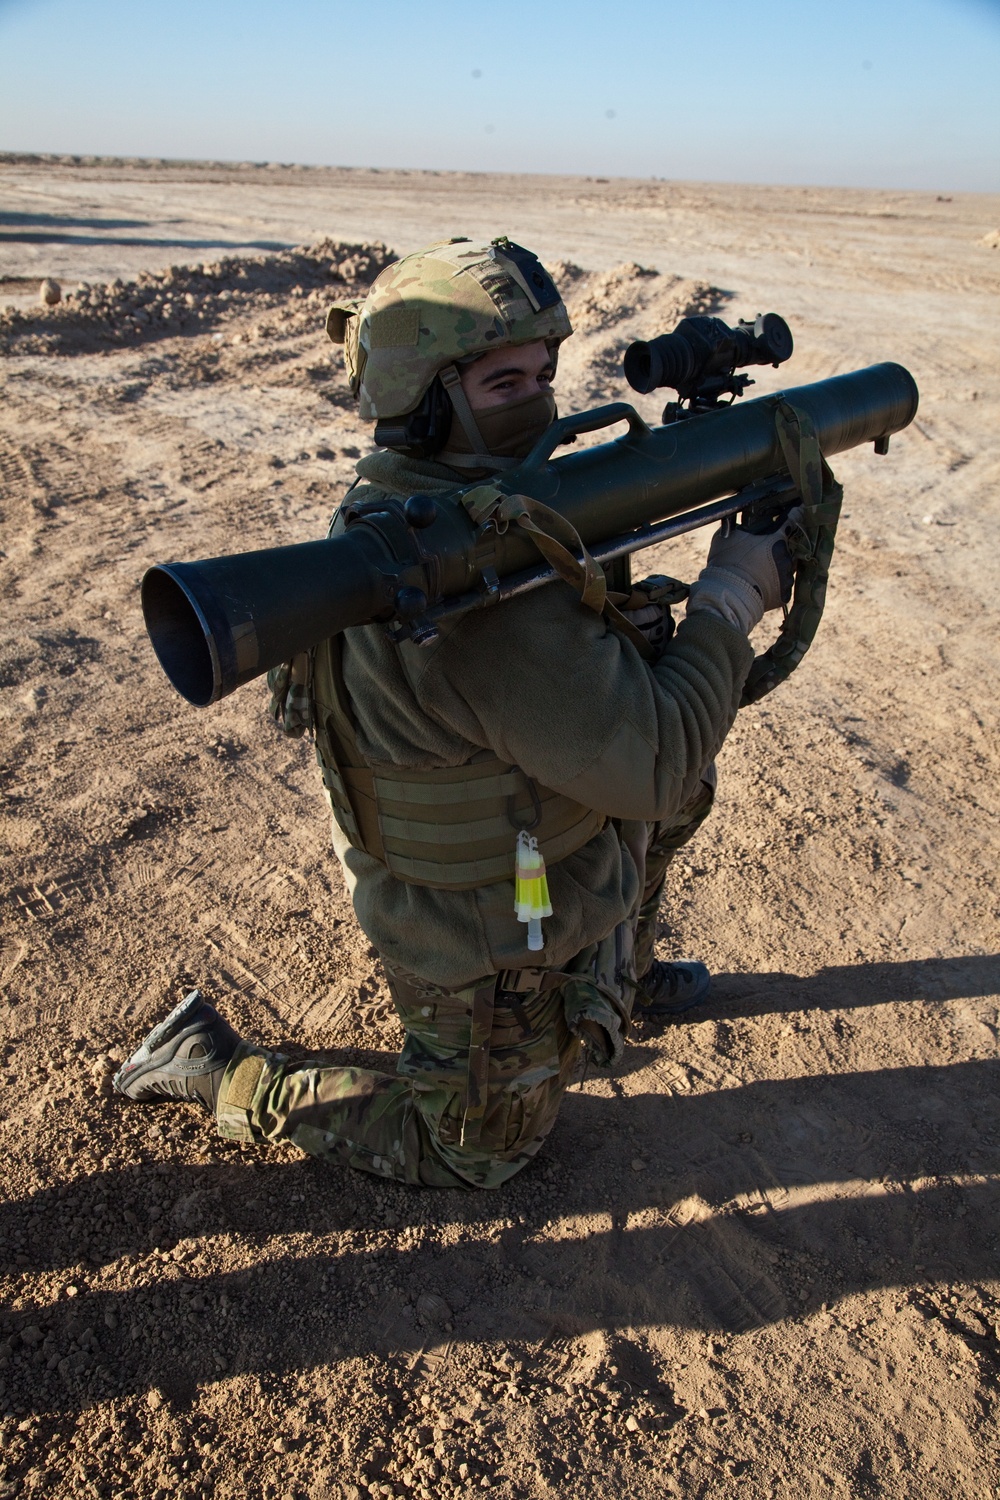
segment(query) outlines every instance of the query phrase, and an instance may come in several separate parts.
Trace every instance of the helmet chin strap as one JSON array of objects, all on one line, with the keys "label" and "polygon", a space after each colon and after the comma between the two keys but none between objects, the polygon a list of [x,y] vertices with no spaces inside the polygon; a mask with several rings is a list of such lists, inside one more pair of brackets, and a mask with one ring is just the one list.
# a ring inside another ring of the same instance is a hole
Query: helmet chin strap
[{"label": "helmet chin strap", "polygon": [[468,454],[450,453],[437,455],[450,466],[456,468],[505,470],[514,468],[519,464],[519,459],[495,456],[489,452],[461,383],[461,378],[457,367],[453,364],[446,367],[439,372],[439,378],[449,397],[455,414],[474,451]]}]

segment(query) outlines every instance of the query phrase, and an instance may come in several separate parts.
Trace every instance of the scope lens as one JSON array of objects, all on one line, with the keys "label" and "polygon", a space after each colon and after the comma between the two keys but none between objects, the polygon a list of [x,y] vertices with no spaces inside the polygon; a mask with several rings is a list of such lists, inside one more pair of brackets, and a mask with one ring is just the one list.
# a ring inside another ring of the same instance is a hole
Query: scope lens
[{"label": "scope lens", "polygon": [[694,362],[690,344],[681,334],[670,333],[647,342],[638,341],[629,346],[624,355],[623,366],[625,377],[632,389],[644,394],[664,386],[680,389],[690,376]]},{"label": "scope lens", "polygon": [[638,341],[629,346],[623,358],[623,369],[627,382],[633,390],[645,394],[656,388],[656,382],[651,380],[651,359],[649,343]]}]

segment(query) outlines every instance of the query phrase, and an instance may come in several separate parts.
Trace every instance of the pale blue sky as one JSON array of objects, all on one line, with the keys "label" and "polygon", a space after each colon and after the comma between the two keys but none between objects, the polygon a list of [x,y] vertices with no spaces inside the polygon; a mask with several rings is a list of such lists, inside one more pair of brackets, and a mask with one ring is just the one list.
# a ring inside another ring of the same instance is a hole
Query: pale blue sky
[{"label": "pale blue sky", "polygon": [[587,0],[385,0],[347,4],[339,0],[152,0],[0,0],[0,149],[448,169],[503,170],[945,190],[1000,191],[1000,0],[685,0],[623,0],[615,5]]}]

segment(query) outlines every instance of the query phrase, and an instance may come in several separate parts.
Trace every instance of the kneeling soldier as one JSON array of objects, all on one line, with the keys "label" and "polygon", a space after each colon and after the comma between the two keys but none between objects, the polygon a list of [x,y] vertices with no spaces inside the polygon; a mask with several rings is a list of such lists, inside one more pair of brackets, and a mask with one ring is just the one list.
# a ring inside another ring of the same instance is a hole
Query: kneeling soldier
[{"label": "kneeling soldier", "polygon": [[[378,624],[350,629],[277,673],[275,713],[290,734],[311,728],[334,819],[334,841],[361,926],[381,955],[406,1039],[395,1075],[310,1060],[296,1062],[242,1040],[195,991],[154,1031],[116,1077],[116,1087],[133,1099],[198,1099],[213,1111],[223,1136],[256,1141],[290,1139],[310,1153],[417,1185],[496,1187],[533,1158],[553,1125],[563,1092],[589,1059],[606,1067],[619,1058],[632,1014],[674,1016],[705,1000],[710,979],[703,965],[653,960],[656,915],[668,862],[712,807],[715,758],[734,719],[753,654],[746,636],[790,588],[790,562],[782,535],[718,534],[675,634],[661,579],[627,592],[608,622],[560,582],[445,623],[433,644],[395,643]],[[551,388],[561,342],[573,331],[559,294],[535,256],[501,238],[487,245],[452,240],[407,257],[382,272],[364,301],[333,308],[327,330],[344,348],[352,388],[382,450],[360,461],[350,507],[421,493],[436,497],[518,465],[556,416]],[[543,893],[533,921],[515,907],[515,858],[522,850],[524,889]]]}]

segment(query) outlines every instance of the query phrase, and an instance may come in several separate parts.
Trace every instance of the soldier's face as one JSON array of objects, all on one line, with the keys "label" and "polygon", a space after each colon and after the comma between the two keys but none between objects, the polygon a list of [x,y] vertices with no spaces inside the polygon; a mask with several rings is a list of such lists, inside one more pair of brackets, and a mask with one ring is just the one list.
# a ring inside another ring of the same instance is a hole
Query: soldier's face
[{"label": "soldier's face", "polygon": [[554,375],[552,359],[544,340],[536,341],[512,348],[506,347],[489,351],[461,371],[461,384],[471,408],[475,411],[503,405],[548,391]]}]

